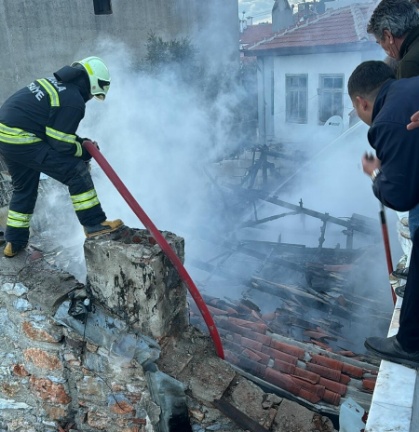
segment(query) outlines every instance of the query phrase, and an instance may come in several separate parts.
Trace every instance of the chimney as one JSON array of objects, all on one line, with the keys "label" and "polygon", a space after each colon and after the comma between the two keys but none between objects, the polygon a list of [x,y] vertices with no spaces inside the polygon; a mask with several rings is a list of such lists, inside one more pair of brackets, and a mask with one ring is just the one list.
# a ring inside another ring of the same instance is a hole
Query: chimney
[{"label": "chimney", "polygon": [[272,28],[273,32],[278,32],[293,25],[294,24],[293,13],[288,0],[275,0],[275,2],[272,11]]}]

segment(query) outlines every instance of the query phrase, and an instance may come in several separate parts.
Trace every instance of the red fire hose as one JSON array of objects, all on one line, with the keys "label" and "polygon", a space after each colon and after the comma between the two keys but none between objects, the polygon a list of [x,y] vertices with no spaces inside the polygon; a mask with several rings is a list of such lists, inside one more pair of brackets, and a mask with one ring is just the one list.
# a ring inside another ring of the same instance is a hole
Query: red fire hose
[{"label": "red fire hose", "polygon": [[[393,272],[393,268],[391,254],[389,238],[385,213],[385,209],[382,203],[381,205],[380,216],[382,231],[383,238],[385,250],[387,266],[389,274],[389,275]],[[390,286],[392,295],[393,303],[396,304],[396,295],[390,283]]]},{"label": "red fire hose", "polygon": [[187,286],[189,291],[197,305],[202,315],[209,330],[212,339],[214,343],[216,352],[219,357],[224,359],[224,352],[219,334],[211,315],[202,297],[187,271],[178,257],[166,240],[129,191],[105,158],[91,141],[86,140],[82,143],[86,149],[97,162],[136,215],[151,234],[178,272],[181,279]]}]

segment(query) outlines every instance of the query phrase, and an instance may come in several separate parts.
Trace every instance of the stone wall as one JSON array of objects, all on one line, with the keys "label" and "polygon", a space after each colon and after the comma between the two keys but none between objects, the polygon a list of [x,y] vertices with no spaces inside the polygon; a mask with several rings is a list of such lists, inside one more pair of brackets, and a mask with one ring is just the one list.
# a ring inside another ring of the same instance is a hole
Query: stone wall
[{"label": "stone wall", "polygon": [[[116,233],[94,240],[87,240],[84,245],[88,271],[88,282],[82,285],[70,274],[51,264],[51,256],[46,260],[42,252],[32,247],[12,259],[0,258],[0,400],[0,432],[104,431],[109,432],[202,432],[220,430],[227,432],[241,432],[245,430],[264,431],[335,432],[331,421],[277,395],[269,394],[242,376],[227,362],[216,356],[212,340],[188,324],[187,292],[170,263],[146,231],[126,227]],[[164,237],[182,260],[184,255],[183,239],[164,231]]]},{"label": "stone wall", "polygon": [[[136,432],[153,431],[160,420],[160,409],[150,397],[149,383],[162,382],[161,372],[151,367],[160,355],[160,347],[152,336],[166,337],[183,332],[187,326],[186,290],[171,271],[160,249],[150,242],[145,231],[127,230],[123,239],[115,240],[88,241],[85,246],[90,268],[97,272],[91,276],[92,289],[79,283],[73,276],[46,263],[40,251],[30,250],[12,259],[0,259],[0,384],[0,431],[55,431],[59,430]],[[167,232],[167,240],[183,255],[183,240]],[[76,311],[85,307],[81,314]],[[138,329],[147,331],[139,334]],[[132,246],[133,237],[137,243]]]}]

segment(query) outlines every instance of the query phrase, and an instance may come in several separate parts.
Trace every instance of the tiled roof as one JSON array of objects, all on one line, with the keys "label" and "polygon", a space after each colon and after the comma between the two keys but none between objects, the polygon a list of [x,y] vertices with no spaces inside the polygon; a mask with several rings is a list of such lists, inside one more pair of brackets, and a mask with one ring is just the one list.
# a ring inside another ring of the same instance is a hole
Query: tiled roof
[{"label": "tiled roof", "polygon": [[[284,337],[272,331],[272,324],[275,319],[275,314],[260,314],[240,301],[234,304],[217,298],[204,296],[209,309],[213,316],[223,343],[226,360],[252,376],[278,389],[286,395],[297,400],[303,400],[328,413],[337,413],[346,396],[350,396],[355,400],[359,398],[358,403],[369,403],[375,384],[378,371],[378,367],[365,361],[363,357],[344,351],[340,354],[334,351],[324,343],[327,332],[321,329],[306,335],[310,343],[303,343]],[[199,327],[201,318],[196,306],[191,304],[191,323]],[[327,349],[319,348],[315,342],[317,337]]]},{"label": "tiled roof", "polygon": [[317,47],[357,43],[362,42],[375,42],[374,38],[366,32],[367,24],[371,10],[371,3],[364,4],[353,4],[349,6],[338,9],[330,9],[316,18],[308,20],[302,24],[275,35],[265,41],[262,41],[249,48],[247,55],[255,55],[254,51],[281,49]]},{"label": "tiled roof", "polygon": [[240,38],[240,45],[245,46],[252,45],[265,39],[273,36],[272,23],[262,23],[255,25],[251,25],[244,29],[243,33],[241,33]]}]

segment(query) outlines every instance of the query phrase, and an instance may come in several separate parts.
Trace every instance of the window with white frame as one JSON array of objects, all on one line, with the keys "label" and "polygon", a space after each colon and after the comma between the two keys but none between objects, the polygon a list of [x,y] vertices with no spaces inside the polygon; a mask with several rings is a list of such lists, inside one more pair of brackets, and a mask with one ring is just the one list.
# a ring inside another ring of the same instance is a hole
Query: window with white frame
[{"label": "window with white frame", "polygon": [[308,91],[307,87],[308,79],[307,74],[301,74],[297,75],[286,75],[286,122],[293,123],[300,123],[302,124],[307,123],[307,95]]},{"label": "window with white frame", "polygon": [[320,75],[319,89],[318,93],[319,97],[319,123],[323,124],[331,117],[336,115],[343,117],[343,93],[344,75]]}]

